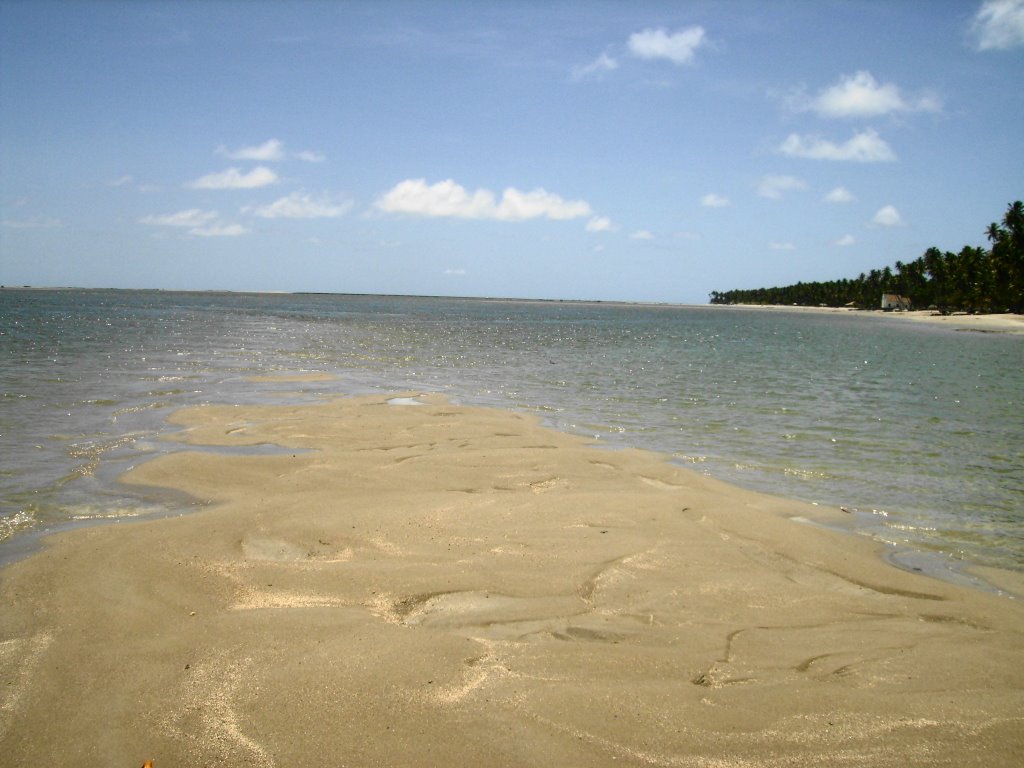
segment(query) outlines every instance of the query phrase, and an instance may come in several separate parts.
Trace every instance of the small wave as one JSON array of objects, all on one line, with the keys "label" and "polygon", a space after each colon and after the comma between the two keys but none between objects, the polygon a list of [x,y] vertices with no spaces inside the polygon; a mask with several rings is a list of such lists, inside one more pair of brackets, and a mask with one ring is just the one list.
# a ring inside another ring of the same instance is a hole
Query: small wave
[{"label": "small wave", "polygon": [[37,521],[33,510],[20,510],[12,515],[0,517],[0,541],[4,541],[11,538],[18,533],[31,528],[35,526]]},{"label": "small wave", "polygon": [[140,405],[127,407],[119,409],[113,413],[115,418],[119,416],[159,409],[168,408],[172,407],[171,403],[160,401]]},{"label": "small wave", "polygon": [[674,453],[672,456],[674,460],[685,463],[692,464],[705,463],[710,460],[708,456],[698,455],[689,455]]},{"label": "small wave", "polygon": [[63,508],[68,519],[77,521],[90,520],[110,520],[140,517],[152,513],[155,509],[144,507],[123,506],[113,507],[103,507],[96,505],[85,504]]},{"label": "small wave", "polygon": [[65,451],[69,457],[76,459],[85,459],[83,463],[75,467],[70,474],[63,479],[61,483],[66,482],[77,476],[90,476],[94,474],[102,456],[110,451],[133,444],[138,438],[139,434],[127,434],[116,438],[103,440],[93,440],[73,444]]},{"label": "small wave", "polygon": [[786,476],[805,480],[824,479],[828,479],[833,476],[826,472],[815,470],[811,470],[789,467],[784,467],[781,472]]},{"label": "small wave", "polygon": [[580,423],[574,426],[579,430],[593,431],[608,434],[626,434],[629,430],[627,427],[620,425]]}]

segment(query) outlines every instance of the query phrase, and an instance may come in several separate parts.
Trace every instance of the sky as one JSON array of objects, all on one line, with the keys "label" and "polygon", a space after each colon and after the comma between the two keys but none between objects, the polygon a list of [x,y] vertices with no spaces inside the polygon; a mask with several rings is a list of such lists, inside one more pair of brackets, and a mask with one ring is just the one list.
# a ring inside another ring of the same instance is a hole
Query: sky
[{"label": "sky", "polygon": [[1024,0],[633,2],[60,2],[0,0],[0,284],[203,290],[296,291],[705,303],[710,292],[844,278],[920,256],[929,246],[949,250],[986,243],[985,228],[1024,194]]}]

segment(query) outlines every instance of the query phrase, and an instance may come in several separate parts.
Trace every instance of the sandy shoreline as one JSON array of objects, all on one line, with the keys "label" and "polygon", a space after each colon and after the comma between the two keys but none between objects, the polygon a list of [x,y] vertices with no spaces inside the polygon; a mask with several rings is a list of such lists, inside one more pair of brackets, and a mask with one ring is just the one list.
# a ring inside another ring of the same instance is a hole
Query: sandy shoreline
[{"label": "sandy shoreline", "polygon": [[934,324],[962,330],[1019,334],[1024,334],[1024,315],[1011,313],[985,314],[974,315],[958,313],[942,315],[932,310],[918,310],[895,312],[884,312],[880,310],[866,311],[846,308],[775,305],[757,305],[737,304],[720,306],[737,310],[759,310],[800,313],[848,315],[862,317],[891,318],[911,322]]},{"label": "sandy shoreline", "polygon": [[379,396],[346,398],[321,405],[195,408],[176,413],[177,439],[206,446],[276,444],[293,452],[247,457],[192,450],[169,454],[133,469],[126,482],[184,490],[209,507],[191,516],[65,532],[43,551],[0,570],[0,765],[209,765],[572,766],[1018,765],[1024,750],[1024,606],[1019,602],[895,569],[882,561],[873,542],[793,520],[834,514],[824,509],[737,489],[669,464],[655,453],[601,450],[579,437],[550,431],[523,414],[451,405],[437,396],[420,396],[421,405],[391,405]]}]

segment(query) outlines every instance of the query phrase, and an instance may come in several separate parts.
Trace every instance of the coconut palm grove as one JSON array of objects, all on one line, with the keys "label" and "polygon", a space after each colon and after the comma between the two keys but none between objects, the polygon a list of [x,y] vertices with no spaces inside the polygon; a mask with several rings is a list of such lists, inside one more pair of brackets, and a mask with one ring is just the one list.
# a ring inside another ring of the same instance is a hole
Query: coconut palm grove
[{"label": "coconut palm grove", "polygon": [[800,282],[791,286],[712,292],[709,299],[712,304],[781,304],[785,305],[878,308],[882,294],[896,294],[908,298],[914,308],[934,308],[942,312],[962,311],[980,313],[1024,312],[1024,203],[1017,201],[1008,206],[1001,223],[991,223],[986,231],[989,247],[965,246],[957,253],[930,248],[920,257],[908,263],[897,261],[893,267],[872,270],[855,278],[821,282]]}]

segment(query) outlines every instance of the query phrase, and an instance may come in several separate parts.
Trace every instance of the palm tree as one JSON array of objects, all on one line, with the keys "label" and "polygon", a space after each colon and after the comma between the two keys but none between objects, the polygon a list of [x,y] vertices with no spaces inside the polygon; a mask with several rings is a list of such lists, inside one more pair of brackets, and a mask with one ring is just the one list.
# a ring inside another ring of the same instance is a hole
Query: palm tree
[{"label": "palm tree", "polygon": [[866,307],[877,307],[881,293],[895,291],[908,296],[919,306],[936,305],[941,309],[972,309],[977,311],[1024,310],[1024,203],[1017,201],[1008,206],[1001,224],[992,222],[985,230],[992,249],[966,246],[957,254],[931,247],[919,258],[909,263],[895,261],[895,275],[890,267],[862,272],[856,280],[804,283],[781,287],[710,292],[711,303],[751,302],[758,303],[844,304],[855,301]]},{"label": "palm tree", "polygon": [[1018,200],[1009,206],[1004,216],[1003,227],[989,227],[990,240],[994,230],[996,237],[992,242],[992,259],[997,275],[998,304],[1014,311],[1024,311],[1024,203]]}]

